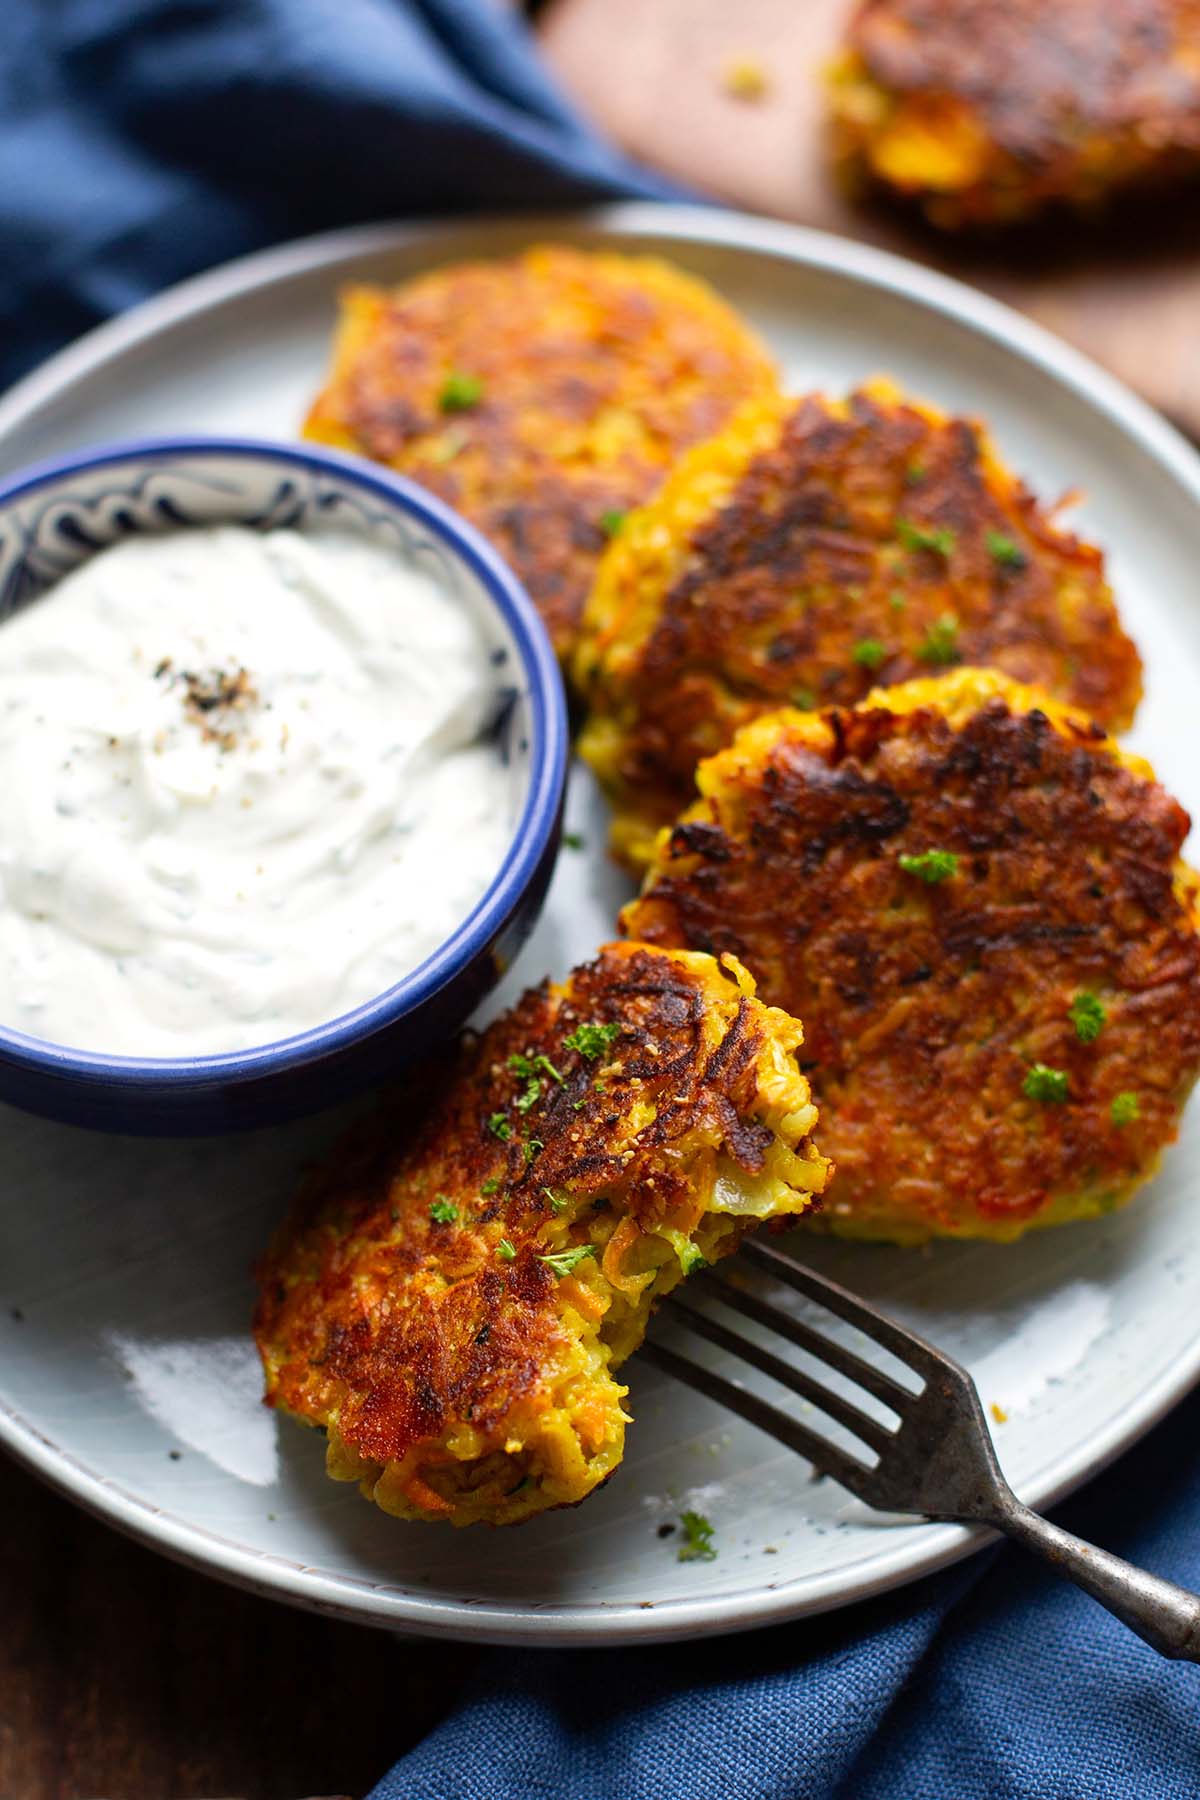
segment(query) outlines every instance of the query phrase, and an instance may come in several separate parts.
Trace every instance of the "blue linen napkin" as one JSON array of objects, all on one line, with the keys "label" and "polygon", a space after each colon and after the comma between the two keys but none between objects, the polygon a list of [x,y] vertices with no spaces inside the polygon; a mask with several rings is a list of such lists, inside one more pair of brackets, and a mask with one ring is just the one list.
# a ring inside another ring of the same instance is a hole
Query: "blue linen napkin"
[{"label": "blue linen napkin", "polygon": [[[750,1635],[658,1648],[559,1653],[498,1651],[486,1656],[453,1714],[384,1778],[368,1800],[800,1800],[1195,1800],[1200,1793],[1200,1669],[1164,1661],[1083,1594],[1008,1547],[992,1550],[905,1590],[836,1614]],[[1066,1527],[1194,1589],[1200,1588],[1200,1395],[1194,1395],[1139,1447],[1055,1515]]]},{"label": "blue linen napkin", "polygon": [[[182,276],[267,243],[354,221],[469,209],[544,206],[615,196],[664,196],[673,191],[599,141],[553,91],[517,19],[497,0],[5,0],[0,35],[0,382],[10,380],[83,329]],[[489,1654],[451,1717],[384,1778],[371,1800],[978,1800],[1196,1800],[1200,1793],[1200,1674],[1162,1662],[1093,1604],[1013,1551],[1001,1550],[846,1613],[741,1638],[643,1650]],[[1195,1399],[1060,1515],[1074,1529],[1192,1587],[1200,1587],[1200,1399]]]}]

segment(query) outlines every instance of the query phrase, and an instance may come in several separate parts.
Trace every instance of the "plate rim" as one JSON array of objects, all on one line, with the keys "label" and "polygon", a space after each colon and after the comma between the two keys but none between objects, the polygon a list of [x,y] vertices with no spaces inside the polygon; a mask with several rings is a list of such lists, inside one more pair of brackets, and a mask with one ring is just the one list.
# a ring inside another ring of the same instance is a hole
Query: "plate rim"
[{"label": "plate rim", "polygon": [[[0,443],[83,379],[172,326],[275,285],[372,254],[452,240],[466,233],[577,233],[672,239],[679,243],[766,254],[888,294],[949,319],[1043,372],[1136,443],[1170,474],[1200,515],[1200,455],[1174,426],[1089,357],[1001,302],[901,256],[814,229],[706,206],[629,202],[556,212],[494,214],[352,226],[257,251],[185,280],[88,332],[17,382],[0,400]],[[266,1596],[332,1616],[426,1636],[551,1647],[663,1642],[763,1626],[837,1609],[922,1578],[987,1545],[996,1534],[983,1528],[921,1523],[891,1528],[887,1546],[832,1574],[826,1571],[722,1594],[661,1601],[535,1605],[436,1598],[380,1582],[364,1582],[243,1545],[141,1498],[54,1443],[0,1395],[0,1445],[59,1492],[123,1532],[197,1570]],[[1163,1418],[1200,1379],[1200,1325],[1191,1341],[1143,1392],[1111,1418],[1086,1452],[1063,1456],[1029,1495],[1031,1503],[1045,1509],[1100,1472]],[[923,1535],[917,1552],[904,1546],[910,1529]]]}]

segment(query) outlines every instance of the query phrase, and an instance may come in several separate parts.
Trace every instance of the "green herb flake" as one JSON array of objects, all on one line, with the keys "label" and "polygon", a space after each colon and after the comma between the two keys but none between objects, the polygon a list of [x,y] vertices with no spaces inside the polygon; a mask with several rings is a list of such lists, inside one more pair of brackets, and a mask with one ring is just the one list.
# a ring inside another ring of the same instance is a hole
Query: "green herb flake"
[{"label": "green herb flake", "polygon": [[907,598],[903,590],[895,589],[890,592],[888,598],[888,604],[891,610],[897,612],[903,610],[907,603]]},{"label": "green herb flake", "polygon": [[1025,568],[1027,561],[1026,554],[1016,542],[1005,534],[989,529],[985,534],[985,545],[994,562],[1001,566],[1016,569]]},{"label": "green herb flake", "polygon": [[584,1260],[595,1255],[595,1246],[588,1243],[539,1256],[538,1260],[548,1267],[558,1279],[570,1273]]},{"label": "green herb flake", "polygon": [[878,640],[867,638],[856,643],[852,652],[853,661],[858,665],[872,671],[877,671],[886,659],[888,652],[884,644]]},{"label": "green herb flake", "polygon": [[581,851],[586,848],[586,838],[577,831],[567,830],[562,833],[562,843],[565,847],[574,851]]},{"label": "green herb flake", "polygon": [[540,1097],[543,1085],[541,1079],[536,1075],[529,1078],[523,1091],[517,1098],[515,1103],[518,1111],[523,1114],[529,1111]]},{"label": "green herb flake", "polygon": [[948,612],[943,614],[927,630],[925,637],[917,649],[916,655],[919,660],[937,666],[944,666],[957,662],[959,655],[958,640],[958,620],[954,614]]},{"label": "green herb flake", "polygon": [[606,1054],[620,1034],[622,1028],[619,1023],[586,1022],[580,1025],[563,1040],[565,1048],[576,1051],[587,1060],[594,1061]]},{"label": "green herb flake", "polygon": [[513,1053],[507,1060],[507,1067],[513,1072],[527,1079],[544,1075],[561,1085],[564,1078],[551,1061],[543,1053],[531,1057],[527,1054]]},{"label": "green herb flake", "polygon": [[1106,1022],[1106,1009],[1097,995],[1089,991],[1082,990],[1075,995],[1069,1010],[1069,1017],[1079,1040],[1085,1044],[1093,1042],[1098,1038]]},{"label": "green herb flake", "polygon": [[937,849],[932,849],[914,854],[899,854],[898,863],[902,871],[930,885],[935,885],[957,874],[960,860],[956,853]]},{"label": "green herb flake", "polygon": [[925,465],[918,460],[913,460],[908,463],[905,470],[905,483],[909,486],[915,486],[925,479],[927,472]]},{"label": "green herb flake", "polygon": [[487,1128],[495,1137],[502,1141],[509,1141],[512,1136],[512,1129],[503,1112],[494,1112],[487,1121]]},{"label": "green herb flake", "polygon": [[517,1253],[515,1248],[509,1239],[501,1238],[496,1245],[496,1253],[503,1261],[510,1262],[514,1261]]},{"label": "green herb flake", "polygon": [[444,413],[452,413],[470,410],[480,402],[484,394],[484,382],[477,376],[461,371],[451,371],[444,381],[438,397],[439,408]]},{"label": "green herb flake", "polygon": [[456,1222],[459,1216],[457,1206],[444,1195],[439,1193],[429,1207],[429,1216],[434,1223],[448,1224]]},{"label": "green herb flake", "polygon": [[570,1203],[567,1197],[556,1195],[549,1187],[543,1187],[542,1191],[549,1203],[552,1212],[556,1217],[566,1211]]},{"label": "green herb flake", "polygon": [[956,544],[956,533],[951,527],[925,527],[905,518],[899,518],[896,527],[896,536],[903,547],[911,551],[928,551],[947,559],[952,555]]},{"label": "green herb flake", "polygon": [[688,1243],[679,1251],[679,1259],[682,1271],[685,1276],[701,1271],[709,1266],[707,1261],[702,1252],[693,1244]]},{"label": "green herb flake", "polygon": [[791,698],[792,705],[798,710],[808,712],[815,710],[817,704],[816,695],[810,687],[800,687],[793,691]]},{"label": "green herb flake", "polygon": [[501,1184],[501,1178],[498,1176],[493,1176],[482,1182],[480,1192],[484,1197],[488,1197],[494,1194],[499,1188]]},{"label": "green herb flake", "polygon": [[526,1167],[531,1166],[536,1156],[544,1147],[543,1141],[536,1138],[531,1138],[524,1143],[522,1147]]},{"label": "green herb flake", "polygon": [[1110,1105],[1110,1117],[1114,1126],[1120,1128],[1138,1120],[1141,1116],[1139,1099],[1135,1092],[1126,1090],[1115,1095]]},{"label": "green herb flake", "polygon": [[1069,1086],[1067,1072],[1036,1062],[1028,1070],[1022,1083],[1022,1091],[1026,1097],[1045,1103],[1059,1104],[1067,1100]]},{"label": "green herb flake", "polygon": [[718,1553],[712,1542],[714,1528],[705,1516],[693,1510],[685,1510],[679,1516],[685,1539],[678,1550],[678,1561],[685,1562],[697,1560],[710,1561],[715,1559]]},{"label": "green herb flake", "polygon": [[628,515],[625,510],[615,509],[610,509],[603,512],[600,517],[600,526],[606,536],[611,539],[619,535],[623,529]]}]

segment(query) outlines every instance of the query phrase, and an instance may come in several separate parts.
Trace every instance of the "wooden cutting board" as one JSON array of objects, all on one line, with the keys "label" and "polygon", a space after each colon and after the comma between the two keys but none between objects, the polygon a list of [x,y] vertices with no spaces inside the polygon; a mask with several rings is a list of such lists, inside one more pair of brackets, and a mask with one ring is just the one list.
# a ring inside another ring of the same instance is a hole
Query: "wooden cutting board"
[{"label": "wooden cutting board", "polygon": [[[1028,313],[1093,356],[1200,440],[1200,186],[1166,200],[1137,198],[1101,224],[1058,219],[1052,226],[974,248],[939,236],[887,207],[855,208],[833,185],[824,159],[820,72],[834,49],[850,0],[553,0],[541,10],[538,27],[545,55],[565,89],[606,133],[645,162],[733,206],[810,225],[884,246],[974,283]],[[762,69],[767,86],[758,98],[739,97],[730,71],[741,63]]]}]

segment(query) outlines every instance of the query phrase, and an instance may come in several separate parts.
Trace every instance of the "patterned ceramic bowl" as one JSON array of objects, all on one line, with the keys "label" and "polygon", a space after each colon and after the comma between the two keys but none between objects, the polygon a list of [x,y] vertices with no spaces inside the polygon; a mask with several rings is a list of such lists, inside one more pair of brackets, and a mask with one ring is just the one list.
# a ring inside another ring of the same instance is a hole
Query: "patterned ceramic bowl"
[{"label": "patterned ceramic bowl", "polygon": [[0,619],[27,604],[95,552],[130,534],[228,522],[257,528],[342,529],[367,534],[401,560],[430,571],[475,616],[498,672],[497,736],[511,779],[512,832],[507,850],[482,898],[432,955],[403,980],[351,1012],[285,1040],[230,1054],[148,1060],[64,1048],[0,1026],[0,1100],[80,1125],[147,1135],[210,1133],[263,1124],[315,1110],[388,1076],[455,1030],[501,976],[532,926],[545,895],[558,845],[567,748],[566,708],[558,668],[532,604],[506,566],[473,530],[433,497],[397,475],[336,452],[252,440],[188,439],[143,441],[101,448],[24,470],[0,483]]}]

